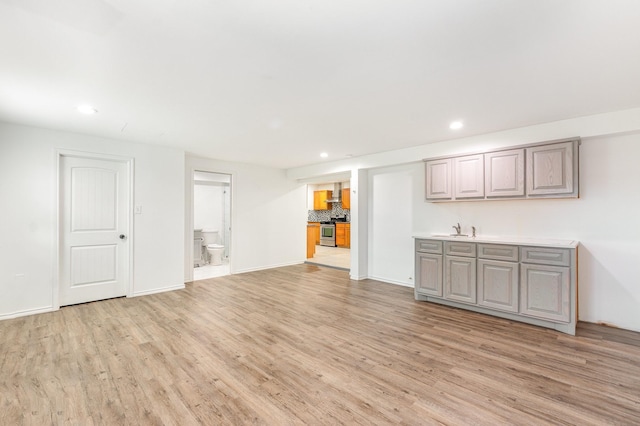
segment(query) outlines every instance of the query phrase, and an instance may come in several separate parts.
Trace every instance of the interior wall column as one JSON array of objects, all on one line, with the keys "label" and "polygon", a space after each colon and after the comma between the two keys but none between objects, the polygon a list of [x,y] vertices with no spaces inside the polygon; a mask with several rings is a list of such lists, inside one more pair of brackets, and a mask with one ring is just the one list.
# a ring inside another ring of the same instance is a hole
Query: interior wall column
[{"label": "interior wall column", "polygon": [[351,279],[357,280],[366,279],[368,275],[368,174],[367,169],[353,169],[351,175],[350,189],[351,193],[351,262],[350,275]]}]

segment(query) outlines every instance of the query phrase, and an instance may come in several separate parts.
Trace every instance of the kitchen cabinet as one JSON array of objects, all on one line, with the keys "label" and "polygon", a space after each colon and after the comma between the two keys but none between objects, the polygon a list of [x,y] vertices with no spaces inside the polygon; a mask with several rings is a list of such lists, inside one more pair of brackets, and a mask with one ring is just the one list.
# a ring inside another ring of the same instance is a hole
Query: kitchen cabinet
[{"label": "kitchen cabinet", "polygon": [[505,262],[501,261],[478,259],[478,279],[477,283],[478,287],[478,304],[489,308],[511,312],[518,312],[518,264],[513,262]]},{"label": "kitchen cabinet", "polygon": [[574,194],[574,144],[570,142],[553,144],[533,147],[526,149],[527,176],[527,195],[532,196],[542,196]]},{"label": "kitchen cabinet", "polygon": [[519,240],[509,239],[509,244],[499,244],[500,239],[495,237],[489,239],[439,236],[430,238],[415,237],[415,284],[414,291],[416,300],[427,301],[461,308],[554,329],[569,334],[574,334],[577,321],[577,242],[571,241],[558,242],[528,238]]},{"label": "kitchen cabinet", "polygon": [[525,195],[525,149],[511,150],[487,153],[484,157],[485,161],[485,193],[487,197],[521,197]]},{"label": "kitchen cabinet", "polygon": [[320,190],[318,191],[314,191],[314,210],[332,210],[332,203],[326,201],[332,197],[332,191],[328,190]]},{"label": "kitchen cabinet", "polygon": [[478,305],[509,312],[518,312],[519,300],[518,295],[519,273],[519,250],[518,246],[488,244],[478,244],[478,264],[477,281]]},{"label": "kitchen cabinet", "polygon": [[312,258],[315,254],[315,250],[316,246],[315,241],[315,235],[314,226],[312,225],[308,225],[307,228],[307,243],[306,248],[307,246],[306,257],[308,258]]},{"label": "kitchen cabinet", "polygon": [[520,281],[520,310],[522,314],[539,318],[558,321],[570,322],[570,251],[565,249],[529,247],[521,248],[522,258],[522,267]]},{"label": "kitchen cabinet", "polygon": [[445,298],[464,303],[476,303],[476,259],[472,258],[452,256],[445,256]]},{"label": "kitchen cabinet", "polygon": [[579,194],[579,137],[560,141],[548,142],[465,155],[425,159],[425,197],[428,202],[439,202],[508,199],[561,198],[577,198]]},{"label": "kitchen cabinet", "polygon": [[455,175],[454,186],[455,199],[476,198],[484,197],[485,191],[484,166],[484,154],[479,154],[453,158],[453,167]]},{"label": "kitchen cabinet", "polygon": [[476,303],[476,243],[450,241],[446,241],[444,246],[445,248],[445,287],[444,297],[448,299],[464,303]]},{"label": "kitchen cabinet", "polygon": [[522,314],[539,318],[558,321],[569,322],[570,318],[569,303],[569,268],[562,267],[522,264],[520,291],[521,291],[521,298],[520,305]]},{"label": "kitchen cabinet", "polygon": [[443,265],[442,242],[438,241],[422,240],[416,240],[416,251],[415,260],[416,266],[415,285],[416,299],[420,295],[429,295],[441,297],[443,294]]},{"label": "kitchen cabinet", "polygon": [[452,186],[451,182],[452,178],[452,159],[441,159],[437,160],[427,161],[425,167],[426,172],[426,200],[437,200],[452,199]]},{"label": "kitchen cabinet", "polygon": [[308,225],[312,227],[313,229],[315,245],[319,245],[320,243],[320,222],[308,222]]},{"label": "kitchen cabinet", "polygon": [[346,223],[336,222],[336,246],[344,248],[350,248],[350,223]]},{"label": "kitchen cabinet", "polygon": [[343,188],[341,193],[342,201],[342,208],[346,210],[346,209],[350,209],[350,188]]}]

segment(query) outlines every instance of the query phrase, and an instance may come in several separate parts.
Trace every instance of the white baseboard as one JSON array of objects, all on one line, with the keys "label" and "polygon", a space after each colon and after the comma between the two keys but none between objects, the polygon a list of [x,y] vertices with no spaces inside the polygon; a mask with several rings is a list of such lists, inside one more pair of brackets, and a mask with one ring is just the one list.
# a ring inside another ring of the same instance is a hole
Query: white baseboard
[{"label": "white baseboard", "polygon": [[179,284],[181,285],[177,285],[168,287],[164,287],[138,292],[134,292],[131,297],[135,297],[148,295],[160,293],[170,291],[180,290],[185,288],[185,284]]},{"label": "white baseboard", "polygon": [[52,312],[57,310],[52,305],[48,307],[26,310],[14,312],[13,313],[0,315],[0,320],[12,319],[20,317],[38,314]]},{"label": "white baseboard", "polygon": [[353,280],[364,280],[370,278],[366,275],[358,276],[351,275],[350,273],[350,279]]},{"label": "white baseboard", "polygon": [[233,274],[237,274],[251,272],[259,271],[264,270],[276,268],[290,266],[303,264],[305,262],[303,261],[294,261],[296,262],[291,262],[279,264],[271,265],[266,265],[258,267],[238,270],[233,273]]},{"label": "white baseboard", "polygon": [[409,283],[393,280],[389,280],[391,279],[377,277],[373,276],[369,276],[368,278],[374,280],[396,285],[413,288],[415,286],[411,283]]}]

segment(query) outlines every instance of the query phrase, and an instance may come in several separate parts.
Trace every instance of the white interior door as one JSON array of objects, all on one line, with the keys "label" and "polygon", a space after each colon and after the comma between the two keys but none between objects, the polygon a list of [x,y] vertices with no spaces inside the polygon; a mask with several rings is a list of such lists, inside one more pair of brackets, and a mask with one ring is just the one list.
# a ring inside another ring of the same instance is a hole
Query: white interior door
[{"label": "white interior door", "polygon": [[59,300],[61,306],[122,296],[126,295],[129,283],[129,234],[130,230],[129,201],[129,164],[125,161],[67,156],[62,156],[60,162],[60,205],[61,209],[60,222],[60,271]]}]

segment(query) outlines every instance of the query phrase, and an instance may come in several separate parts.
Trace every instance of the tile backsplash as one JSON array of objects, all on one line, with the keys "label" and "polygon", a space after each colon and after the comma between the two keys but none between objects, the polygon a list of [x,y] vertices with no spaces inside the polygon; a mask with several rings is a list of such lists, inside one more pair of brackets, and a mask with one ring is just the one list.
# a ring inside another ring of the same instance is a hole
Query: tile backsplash
[{"label": "tile backsplash", "polygon": [[308,210],[308,222],[317,222],[328,221],[335,217],[346,217],[346,221],[350,222],[350,209],[343,209],[341,203],[332,203],[332,210]]}]

